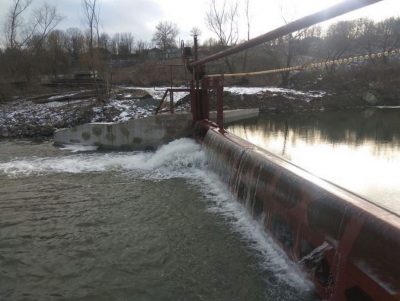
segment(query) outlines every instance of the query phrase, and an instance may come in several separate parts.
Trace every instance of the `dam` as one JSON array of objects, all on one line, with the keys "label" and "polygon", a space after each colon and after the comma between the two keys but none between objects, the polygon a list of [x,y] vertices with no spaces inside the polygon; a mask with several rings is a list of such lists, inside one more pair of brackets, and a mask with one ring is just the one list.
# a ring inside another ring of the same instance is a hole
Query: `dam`
[{"label": "dam", "polygon": [[[191,115],[188,120],[173,111],[173,88],[169,89],[172,114],[167,117],[158,114],[154,119],[166,119],[165,123],[149,126],[160,132],[156,137],[157,142],[163,144],[178,138],[190,136],[204,147],[207,165],[218,177],[236,199],[249,213],[266,234],[273,239],[295,266],[305,273],[322,299],[335,301],[378,300],[400,300],[400,266],[397,258],[400,248],[400,222],[399,215],[334,184],[316,177],[305,170],[229,132],[224,129],[223,90],[223,78],[230,75],[207,75],[205,67],[206,63],[246,49],[324,20],[378,1],[361,1],[349,6],[341,4],[330,9],[296,21],[264,35],[203,59],[197,58],[197,40],[194,36],[194,55],[192,59],[189,49],[182,44],[183,63],[192,76],[188,90],[191,96]],[[67,141],[71,143],[83,141],[73,137],[72,132],[77,132],[78,136],[91,143],[92,134],[100,136],[106,133],[106,139],[92,144],[105,148],[113,146],[114,141],[120,140],[113,128],[118,127],[113,125],[104,125],[102,130],[94,130],[101,125],[89,124],[65,133],[55,134],[55,142],[60,143]],[[130,149],[132,141],[140,144],[144,139],[137,134],[130,136],[131,130],[119,128],[120,135],[129,137],[129,143],[121,143],[122,147]],[[211,90],[216,91],[217,99],[216,124],[211,119],[209,94]],[[183,120],[186,126],[181,127],[174,124],[174,128],[192,130],[184,133],[172,132],[168,125],[170,120]],[[286,70],[271,70],[266,72],[293,71],[293,69]],[[145,131],[139,131],[144,137]],[[155,169],[160,166],[152,165]]]}]

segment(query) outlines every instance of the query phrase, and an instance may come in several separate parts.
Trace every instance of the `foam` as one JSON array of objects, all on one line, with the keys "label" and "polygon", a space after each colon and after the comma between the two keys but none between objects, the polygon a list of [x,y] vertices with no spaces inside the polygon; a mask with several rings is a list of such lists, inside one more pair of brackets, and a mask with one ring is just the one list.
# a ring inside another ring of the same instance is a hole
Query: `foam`
[{"label": "foam", "polygon": [[141,152],[78,154],[73,154],[64,157],[50,158],[27,158],[0,164],[0,172],[12,177],[16,177],[47,174],[52,173],[86,173],[108,171],[118,171],[132,177],[156,181],[174,178],[184,178],[190,183],[196,186],[203,194],[207,203],[208,211],[221,215],[230,225],[233,231],[241,235],[252,254],[258,258],[260,271],[272,275],[275,280],[296,289],[303,291],[311,290],[311,284],[304,276],[296,265],[288,259],[284,253],[263,230],[262,222],[254,220],[241,204],[235,200],[224,184],[216,176],[207,169],[207,165],[205,152],[194,140],[183,138],[163,146],[155,152]]},{"label": "foam", "polygon": [[249,247],[258,258],[260,262],[259,267],[262,272],[272,273],[278,282],[282,282],[289,286],[302,291],[308,291],[312,289],[312,283],[308,281],[295,263],[289,260],[283,250],[278,247],[271,237],[267,235],[263,228],[263,219],[259,221],[255,220],[249,213],[242,204],[236,201],[231,193],[227,190],[226,185],[219,180],[215,174],[211,174],[206,171],[202,171],[198,173],[197,183],[201,184],[200,189],[203,193],[208,201],[208,211],[219,214],[225,218],[231,226],[231,228],[234,232],[239,233],[246,242]]},{"label": "foam", "polygon": [[94,146],[82,145],[78,144],[76,145],[65,145],[60,148],[61,150],[65,150],[73,152],[73,153],[78,152],[96,151],[98,148],[98,146]]},{"label": "foam", "polygon": [[[77,154],[69,156],[52,158],[27,158],[0,164],[0,173],[4,173],[10,176],[25,176],[46,174],[53,173],[85,173],[117,170],[127,172],[145,171],[146,177],[157,179],[166,179],[185,176],[196,168],[200,168],[205,161],[205,157],[200,145],[196,144],[193,140],[185,138],[174,141],[167,145],[162,146],[159,150],[154,153],[146,152],[124,152],[84,154]],[[92,148],[81,146],[72,146],[63,149],[75,152],[93,150]]]}]

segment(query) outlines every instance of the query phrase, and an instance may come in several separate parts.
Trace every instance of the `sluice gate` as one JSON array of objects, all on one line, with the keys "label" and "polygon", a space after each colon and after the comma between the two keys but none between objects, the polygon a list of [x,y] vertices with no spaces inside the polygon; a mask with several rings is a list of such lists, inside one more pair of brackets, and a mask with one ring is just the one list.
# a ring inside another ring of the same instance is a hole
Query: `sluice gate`
[{"label": "sluice gate", "polygon": [[[190,93],[192,118],[196,139],[203,144],[207,152],[210,166],[227,185],[234,195],[264,227],[265,231],[271,235],[291,259],[308,274],[320,296],[325,300],[338,301],[400,301],[400,220],[399,216],[333,184],[312,175],[306,171],[228,132],[223,129],[223,74],[207,75],[206,64],[343,14],[382,1],[380,0],[348,0],[322,11],[295,21],[265,34],[205,58],[199,59],[197,53],[197,37],[194,35],[194,56],[190,47],[181,46],[183,64],[192,76],[187,89]],[[209,119],[209,94],[211,90],[216,93],[217,123],[212,123]],[[170,95],[171,113],[174,114],[173,105],[173,89],[171,83]],[[289,73],[293,68],[286,68],[282,70]],[[156,112],[161,108],[162,101]]]},{"label": "sluice gate", "polygon": [[202,121],[197,126],[200,134],[197,139],[202,141],[207,153],[209,165],[227,185],[232,193],[254,217],[262,223],[266,232],[270,234],[293,261],[308,274],[322,298],[337,301],[379,300],[391,301],[400,300],[400,261],[398,257],[400,253],[400,217],[380,207],[331,183],[327,182],[288,162],[230,133],[218,128],[211,123]]}]

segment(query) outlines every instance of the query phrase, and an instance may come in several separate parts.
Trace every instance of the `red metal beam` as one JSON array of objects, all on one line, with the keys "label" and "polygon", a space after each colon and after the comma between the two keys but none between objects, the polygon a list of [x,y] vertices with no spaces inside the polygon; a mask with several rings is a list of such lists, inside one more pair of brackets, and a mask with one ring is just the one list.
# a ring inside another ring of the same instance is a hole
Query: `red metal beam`
[{"label": "red metal beam", "polygon": [[173,103],[173,98],[172,94],[175,92],[191,92],[191,89],[185,88],[174,88],[172,89],[166,89],[166,90],[160,102],[155,111],[155,115],[157,115],[161,108],[162,104],[163,104],[165,99],[169,92],[170,94],[171,92],[170,97],[170,101],[172,98],[171,107],[171,112],[174,112]]},{"label": "red metal beam", "polygon": [[236,53],[261,44],[302,29],[333,18],[341,15],[361,8],[384,0],[347,0],[328,8],[290,23],[257,37],[233,47],[202,59],[189,63],[188,66],[191,67],[199,66],[207,63]]}]

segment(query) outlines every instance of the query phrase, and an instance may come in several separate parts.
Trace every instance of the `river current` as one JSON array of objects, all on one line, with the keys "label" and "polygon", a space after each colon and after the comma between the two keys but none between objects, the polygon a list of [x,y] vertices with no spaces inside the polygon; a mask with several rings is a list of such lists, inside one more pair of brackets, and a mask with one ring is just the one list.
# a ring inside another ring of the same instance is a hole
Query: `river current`
[{"label": "river current", "polygon": [[261,226],[251,218],[220,181],[207,168],[206,156],[200,145],[189,139],[181,139],[164,146],[155,152],[99,152],[88,149],[54,147],[51,142],[37,143],[30,141],[0,141],[0,300],[283,300],[316,300],[311,284],[295,265],[287,260],[284,254],[263,231]]}]

